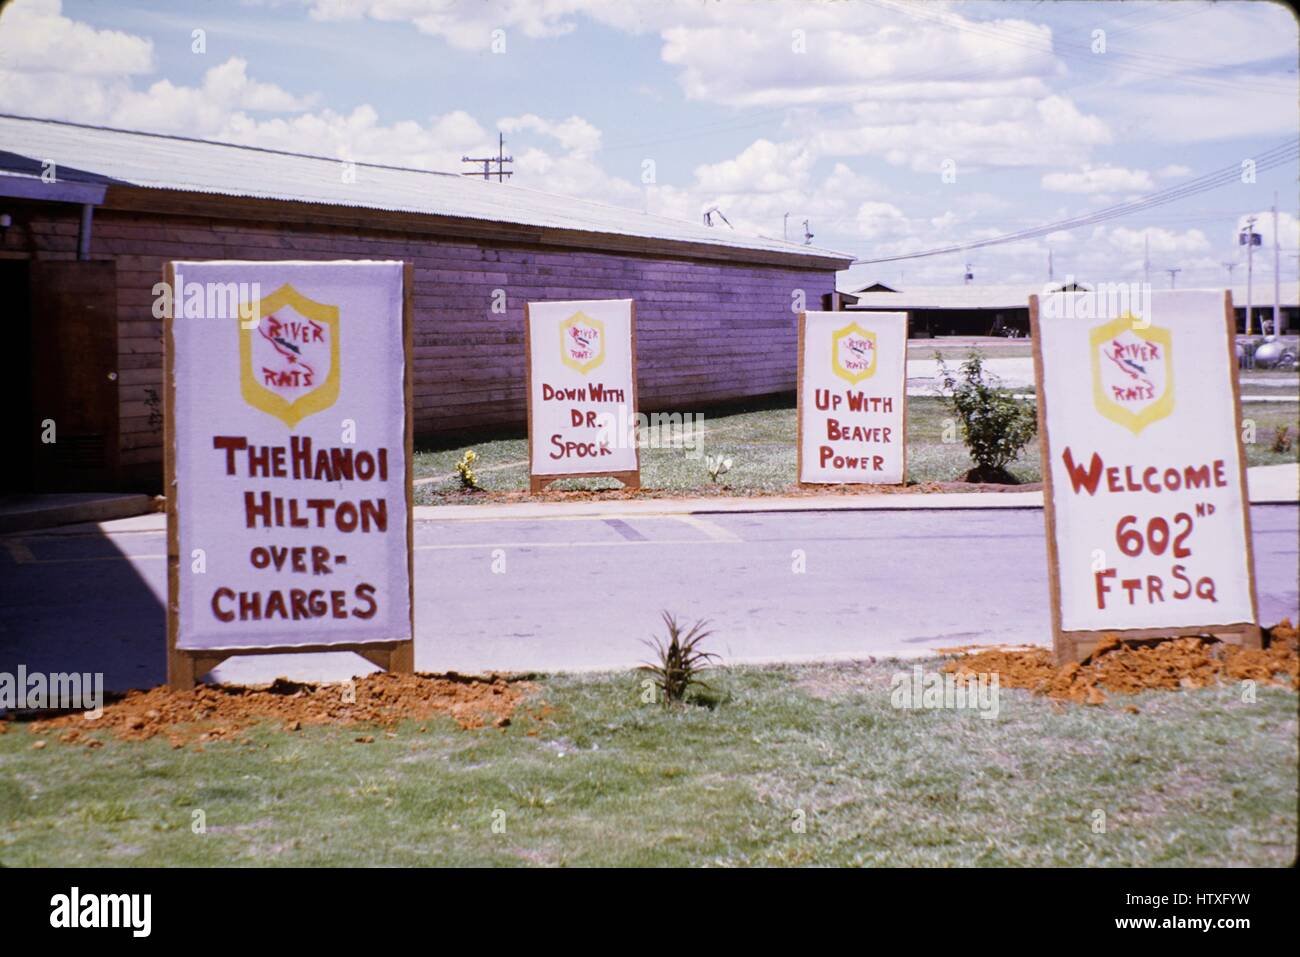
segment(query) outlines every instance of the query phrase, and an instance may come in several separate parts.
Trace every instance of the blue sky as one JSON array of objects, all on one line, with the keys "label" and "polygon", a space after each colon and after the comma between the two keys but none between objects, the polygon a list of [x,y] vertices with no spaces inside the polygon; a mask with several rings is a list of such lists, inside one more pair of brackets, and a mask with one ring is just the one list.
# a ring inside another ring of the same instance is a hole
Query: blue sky
[{"label": "blue sky", "polygon": [[[1300,137],[1296,21],[1280,4],[1240,2],[917,3],[898,0],[679,0],[270,0],[244,3],[17,0],[0,15],[0,110],[269,146],[367,161],[458,171],[460,155],[494,151],[497,131],[504,130],[520,184],[698,221],[703,209],[716,203],[738,231],[780,236],[786,211],[796,238],[808,218],[818,244],[868,258],[924,251],[1057,220],[1174,186]],[[852,277],[906,283],[957,283],[969,261],[979,282],[1045,280],[1049,246],[1058,278],[1141,279],[1143,237],[1150,239],[1153,282],[1167,284],[1166,266],[1180,266],[1179,287],[1220,284],[1240,253],[1233,236],[1244,215],[1265,212],[1280,191],[1284,278],[1297,276],[1297,165],[1291,164],[1133,216],[1021,243],[852,270]],[[1257,276],[1271,282],[1271,254],[1256,258]],[[204,50],[194,51],[194,30],[203,30]],[[1271,219],[1260,225],[1271,244]]]}]

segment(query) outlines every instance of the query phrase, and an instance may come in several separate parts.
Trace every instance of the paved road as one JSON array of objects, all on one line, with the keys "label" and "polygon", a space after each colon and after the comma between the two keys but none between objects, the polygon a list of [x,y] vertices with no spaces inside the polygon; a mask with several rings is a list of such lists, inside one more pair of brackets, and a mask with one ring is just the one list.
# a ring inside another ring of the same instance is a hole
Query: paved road
[{"label": "paved road", "polygon": [[[980,642],[1049,642],[1042,518],[1040,509],[1008,510],[672,515],[597,518],[429,521],[417,523],[417,667],[422,670],[546,670],[623,667],[641,659],[641,640],[657,628],[659,609],[715,619],[717,648],[729,662],[923,654],[940,647]],[[0,670],[104,671],[109,688],[150,686],[164,680],[164,536],[156,531],[111,534],[45,534],[0,540]],[[1297,572],[1300,508],[1284,505],[1252,507],[1262,616],[1269,623],[1300,611]],[[356,655],[342,654],[234,658],[215,672],[220,681],[266,681],[280,674],[303,679],[338,680],[373,669]],[[499,548],[505,559],[505,573],[493,573],[493,552]],[[806,572],[795,574],[796,549],[803,552]]]}]

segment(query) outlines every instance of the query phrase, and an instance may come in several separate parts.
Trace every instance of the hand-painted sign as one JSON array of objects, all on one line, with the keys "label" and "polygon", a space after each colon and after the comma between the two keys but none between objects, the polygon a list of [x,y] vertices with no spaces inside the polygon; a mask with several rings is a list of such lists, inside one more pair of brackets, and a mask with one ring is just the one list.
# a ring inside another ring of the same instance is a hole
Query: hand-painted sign
[{"label": "hand-painted sign", "polygon": [[907,334],[905,313],[807,312],[800,316],[798,409],[799,419],[799,481],[805,483],[902,484],[906,476],[905,387]]},{"label": "hand-painted sign", "polygon": [[[174,304],[167,323],[169,534],[175,557],[172,580],[172,643],[178,651],[354,646],[411,639],[408,375],[402,262],[182,262],[168,268]],[[185,296],[220,287],[239,290],[237,311],[199,317],[185,309]]]},{"label": "hand-painted sign", "polygon": [[525,311],[525,333],[528,352],[528,410],[531,486],[535,492],[548,482],[561,477],[612,476],[633,487],[639,483],[636,402],[635,311],[632,300],[529,303]]},{"label": "hand-painted sign", "polygon": [[1174,633],[1232,625],[1249,637],[1257,621],[1231,311],[1221,291],[1155,292],[1142,318],[1076,302],[1094,293],[1057,294],[1031,301],[1053,598],[1058,644],[1090,632]]}]

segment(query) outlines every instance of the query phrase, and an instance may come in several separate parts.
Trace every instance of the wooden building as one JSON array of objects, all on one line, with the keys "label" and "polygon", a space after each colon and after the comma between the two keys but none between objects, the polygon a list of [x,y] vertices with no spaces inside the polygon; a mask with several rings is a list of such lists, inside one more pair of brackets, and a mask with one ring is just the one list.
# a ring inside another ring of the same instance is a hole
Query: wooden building
[{"label": "wooden building", "polygon": [[[164,262],[175,259],[403,259],[415,264],[414,396],[417,438],[523,426],[525,410],[522,315],[529,300],[632,297],[638,301],[639,391],[643,409],[689,410],[711,403],[790,391],[795,387],[795,302],[818,308],[834,292],[835,274],[852,259],[847,254],[673,220],[593,202],[473,178],[45,120],[0,116],[0,276],[10,348],[4,350],[6,448],[17,452],[4,477],[8,490],[158,488],[162,457],[162,327],[153,310]],[[58,442],[41,443],[42,423],[56,422]]]}]

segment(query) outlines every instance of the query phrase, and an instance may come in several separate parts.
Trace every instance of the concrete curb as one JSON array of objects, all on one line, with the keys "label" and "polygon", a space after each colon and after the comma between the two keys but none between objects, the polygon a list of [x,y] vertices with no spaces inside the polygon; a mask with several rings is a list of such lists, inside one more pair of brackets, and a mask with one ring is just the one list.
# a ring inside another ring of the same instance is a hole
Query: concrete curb
[{"label": "concrete curb", "polygon": [[1042,508],[1042,493],[1034,491],[1003,493],[914,493],[802,496],[773,496],[589,501],[536,503],[530,502],[484,505],[417,506],[414,511],[415,521],[533,520],[564,518],[626,517],[695,514],[735,514],[781,512],[868,511]]},{"label": "concrete curb", "polygon": [[155,509],[153,496],[142,494],[62,493],[61,494],[32,496],[0,506],[0,534],[22,532],[72,524],[101,523],[154,513]]}]

